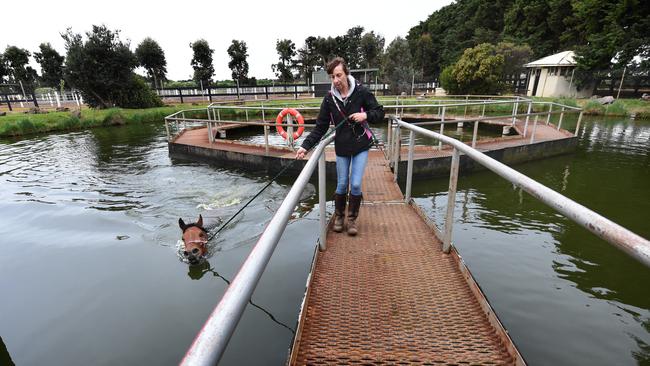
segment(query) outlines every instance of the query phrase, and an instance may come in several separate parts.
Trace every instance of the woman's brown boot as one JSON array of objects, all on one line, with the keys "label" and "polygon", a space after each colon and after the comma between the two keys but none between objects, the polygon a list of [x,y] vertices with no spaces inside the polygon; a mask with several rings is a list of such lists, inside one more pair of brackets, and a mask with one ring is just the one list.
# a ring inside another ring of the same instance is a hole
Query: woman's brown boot
[{"label": "woman's brown boot", "polygon": [[335,219],[333,227],[333,231],[341,233],[343,230],[345,212],[347,195],[339,194],[335,194]]},{"label": "woman's brown boot", "polygon": [[355,236],[358,232],[356,220],[358,217],[362,196],[363,195],[358,195],[358,196],[350,194],[349,201],[348,215],[347,232],[349,236]]}]

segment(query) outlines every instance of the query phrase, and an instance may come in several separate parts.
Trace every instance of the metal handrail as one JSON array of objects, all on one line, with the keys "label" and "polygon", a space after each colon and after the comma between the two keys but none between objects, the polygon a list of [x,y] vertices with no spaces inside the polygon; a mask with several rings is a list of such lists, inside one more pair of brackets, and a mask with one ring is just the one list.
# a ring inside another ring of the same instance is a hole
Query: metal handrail
[{"label": "metal handrail", "polygon": [[395,117],[390,117],[396,124],[397,128],[404,128],[411,131],[409,151],[405,200],[410,201],[413,167],[414,133],[418,133],[438,140],[453,147],[447,214],[445,222],[445,235],[443,239],[443,250],[449,251],[451,243],[451,230],[453,222],[453,210],[455,198],[456,184],[458,177],[459,156],[460,152],[514,184],[520,187],[531,195],[608,242],[616,246],[650,268],[650,241],[640,236],[570,199],[500,162],[453,138],[445,136],[405,122]]},{"label": "metal handrail", "polygon": [[287,195],[253,248],[230,285],[196,337],[180,365],[215,365],[220,359],[232,335],[279,240],[317,164],[319,168],[319,197],[321,229],[320,246],[324,250],[326,228],[325,215],[325,147],[334,140],[335,134],[333,133],[318,144]]}]

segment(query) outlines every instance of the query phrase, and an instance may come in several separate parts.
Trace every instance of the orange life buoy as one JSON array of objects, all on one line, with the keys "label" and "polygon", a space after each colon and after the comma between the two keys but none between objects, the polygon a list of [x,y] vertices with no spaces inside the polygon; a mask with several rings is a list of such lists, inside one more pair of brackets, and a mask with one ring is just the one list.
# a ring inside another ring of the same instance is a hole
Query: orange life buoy
[{"label": "orange life buoy", "polygon": [[284,108],[278,115],[276,119],[276,128],[278,133],[286,140],[288,136],[287,137],[287,132],[283,129],[281,125],[283,121],[285,116],[288,114],[296,118],[299,127],[296,132],[293,133],[293,140],[297,139],[303,134],[304,130],[304,119],[302,115],[295,109],[291,108]]}]

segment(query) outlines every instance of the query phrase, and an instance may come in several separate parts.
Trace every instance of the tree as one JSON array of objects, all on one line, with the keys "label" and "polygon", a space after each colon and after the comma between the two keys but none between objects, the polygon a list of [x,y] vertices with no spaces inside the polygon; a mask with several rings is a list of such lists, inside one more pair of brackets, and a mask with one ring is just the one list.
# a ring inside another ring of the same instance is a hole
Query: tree
[{"label": "tree", "polygon": [[41,79],[44,85],[55,88],[59,87],[60,83],[63,78],[63,64],[65,57],[60,55],[49,43],[41,43],[39,46],[40,52],[33,53],[36,60],[41,66]]},{"label": "tree", "polygon": [[15,83],[23,82],[23,87],[27,90],[32,90],[32,86],[38,75],[34,69],[28,65],[31,54],[28,50],[19,48],[15,46],[8,46],[3,54],[8,66],[8,73],[9,81]]},{"label": "tree", "polygon": [[310,36],[305,39],[305,45],[297,51],[298,57],[296,61],[296,66],[299,70],[302,77],[304,77],[306,82],[309,83],[316,66],[318,65],[318,56],[316,52],[315,44],[317,39],[316,37]]},{"label": "tree", "polygon": [[[140,66],[144,67],[147,71],[148,76],[154,80],[154,88],[162,87],[162,82],[165,80],[167,71],[165,66],[167,65],[164,52],[157,42],[148,36],[140,43],[136,49],[135,54],[138,60]],[[157,84],[159,80],[161,84]]]},{"label": "tree", "polygon": [[[455,65],[453,65],[450,71],[450,76],[453,80],[451,84],[447,83],[451,80],[446,78],[442,79],[443,83],[443,88],[453,94],[496,94],[503,89],[502,79],[504,64],[504,56],[497,53],[497,48],[493,45],[488,43],[484,43],[472,48],[466,49],[461,57]],[[456,85],[459,90],[453,90]]]},{"label": "tree", "polygon": [[193,51],[193,57],[191,61],[191,64],[194,70],[193,79],[199,84],[201,84],[205,87],[209,87],[211,83],[211,79],[214,74],[213,58],[212,57],[214,50],[210,48],[208,42],[202,38],[192,43],[189,44]]},{"label": "tree", "polygon": [[3,54],[0,54],[0,83],[2,83],[5,81],[5,77],[9,76],[9,68]]},{"label": "tree", "polygon": [[105,25],[97,26],[93,25],[92,31],[86,33],[86,41],[84,41],[82,35],[74,33],[69,29],[62,36],[65,42],[67,52],[65,60],[64,75],[65,79],[71,86],[79,89],[85,100],[91,107],[108,108],[115,106],[134,108],[144,108],[162,105],[159,98],[137,78],[133,71],[137,64],[137,60],[134,54],[129,50],[129,44],[121,41],[119,37],[119,30],[111,31]]},{"label": "tree", "polygon": [[244,41],[232,40],[232,43],[229,47],[227,51],[229,56],[231,60],[228,64],[228,66],[232,71],[232,79],[241,83],[246,81],[248,76],[249,66],[247,60],[248,55],[247,52],[247,46]]},{"label": "tree", "polygon": [[631,65],[635,57],[647,60],[650,56],[650,36],[647,30],[650,26],[650,6],[643,2],[620,0],[612,2],[590,0],[572,3],[573,7],[573,17],[570,22],[575,25],[578,34],[584,35],[585,43],[575,48],[577,65],[575,71],[574,81],[579,88],[596,88],[600,80],[617,71]]},{"label": "tree", "polygon": [[374,30],[363,35],[360,41],[361,66],[365,68],[379,67],[381,62],[385,41],[384,37],[374,33]]},{"label": "tree", "polygon": [[432,80],[439,74],[440,68],[438,63],[439,59],[438,54],[435,48],[431,35],[427,33],[422,33],[418,39],[415,47],[411,49],[414,65],[422,73],[424,80]]},{"label": "tree", "polygon": [[356,26],[349,29],[346,33],[342,38],[342,44],[340,45],[342,49],[342,56],[346,61],[350,69],[357,69],[361,67],[362,63],[362,58],[361,41],[364,28],[360,26]]},{"label": "tree", "polygon": [[389,45],[384,56],[382,71],[383,75],[388,81],[390,85],[390,89],[392,93],[397,94],[404,92],[410,92],[412,80],[416,72],[413,66],[412,60],[407,41],[400,37],[396,37]]},{"label": "tree", "polygon": [[530,62],[532,57],[533,52],[530,46],[526,45],[518,45],[508,42],[501,42],[496,45],[496,53],[504,56],[504,61],[502,80],[518,82],[520,80],[522,73],[525,73],[525,69],[524,64]]},{"label": "tree", "polygon": [[293,62],[293,58],[296,54],[295,48],[295,44],[289,39],[285,39],[281,40],[276,40],[276,49],[280,59],[278,63],[272,65],[272,68],[278,78],[280,82],[289,82],[293,81],[293,75],[291,71],[292,66]]},{"label": "tree", "polygon": [[329,61],[337,56],[343,57],[343,53],[340,52],[336,39],[329,37],[326,38],[322,37],[317,37],[314,43],[314,48],[320,63],[324,69]]}]

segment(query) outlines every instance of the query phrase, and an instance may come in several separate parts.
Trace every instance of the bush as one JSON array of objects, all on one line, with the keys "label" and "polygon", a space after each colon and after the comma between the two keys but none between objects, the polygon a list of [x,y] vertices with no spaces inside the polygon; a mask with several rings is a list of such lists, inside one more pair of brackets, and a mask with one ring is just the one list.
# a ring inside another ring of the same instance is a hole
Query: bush
[{"label": "bush", "polygon": [[143,78],[133,75],[128,87],[121,90],[116,94],[115,99],[116,105],[125,108],[131,108],[136,109],[143,108],[160,107],[164,105],[161,100],[155,92],[149,88]]},{"label": "bush", "polygon": [[453,69],[453,64],[444,68],[440,75],[440,80],[442,88],[447,92],[445,93],[452,95],[456,94],[460,94],[460,88],[456,80],[452,75]]},{"label": "bush", "polygon": [[608,115],[622,116],[626,116],[629,114],[627,109],[623,102],[621,102],[617,100],[613,103],[605,108],[607,116]]},{"label": "bush", "polygon": [[125,122],[124,116],[122,114],[120,109],[118,108],[111,108],[102,120],[102,125],[104,126],[117,125],[123,125]]},{"label": "bush", "polygon": [[30,120],[26,118],[19,120],[18,123],[18,128],[24,133],[33,133],[37,132],[37,130],[35,124]]},{"label": "bush", "polygon": [[71,130],[77,129],[81,127],[81,121],[75,116],[71,116],[69,117],[58,121],[57,125],[60,129]]},{"label": "bush", "polygon": [[584,113],[590,115],[597,115],[604,114],[604,110],[605,110],[604,106],[598,102],[594,100],[590,100],[583,108]]}]

